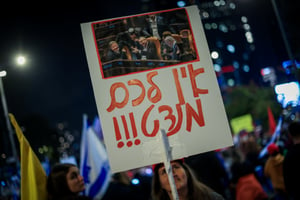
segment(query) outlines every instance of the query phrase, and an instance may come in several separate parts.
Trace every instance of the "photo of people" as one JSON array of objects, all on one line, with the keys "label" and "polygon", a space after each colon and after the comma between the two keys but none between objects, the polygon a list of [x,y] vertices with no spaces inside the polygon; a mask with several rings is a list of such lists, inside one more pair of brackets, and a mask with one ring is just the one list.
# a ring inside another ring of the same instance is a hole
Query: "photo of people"
[{"label": "photo of people", "polygon": [[189,19],[186,10],[183,8],[166,11],[116,19],[93,23],[92,26],[94,33],[94,37],[98,52],[98,56],[102,72],[103,78],[109,78],[158,68],[171,66],[187,62],[199,60],[192,31],[189,23]]}]

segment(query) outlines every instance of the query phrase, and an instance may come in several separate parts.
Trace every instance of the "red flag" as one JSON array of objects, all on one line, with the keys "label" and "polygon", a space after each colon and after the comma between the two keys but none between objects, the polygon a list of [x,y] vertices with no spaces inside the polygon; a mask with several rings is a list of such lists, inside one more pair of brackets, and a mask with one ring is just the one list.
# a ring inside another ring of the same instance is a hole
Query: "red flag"
[{"label": "red flag", "polygon": [[269,132],[272,136],[275,131],[276,127],[276,122],[275,122],[273,114],[271,109],[268,105],[268,116],[269,128]]}]

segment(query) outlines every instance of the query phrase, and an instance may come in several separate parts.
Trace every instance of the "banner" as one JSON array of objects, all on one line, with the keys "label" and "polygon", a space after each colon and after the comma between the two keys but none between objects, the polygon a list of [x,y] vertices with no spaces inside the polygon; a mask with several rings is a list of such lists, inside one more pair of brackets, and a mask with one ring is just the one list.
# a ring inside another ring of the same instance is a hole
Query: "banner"
[{"label": "banner", "polygon": [[108,153],[112,171],[116,172],[149,165],[155,163],[162,162],[162,153],[160,137],[160,129],[165,129],[172,148],[172,158],[176,159],[232,145],[232,139],[228,123],[206,40],[197,6],[190,7],[181,8],[99,21],[81,24],[82,33],[95,97],[103,130],[104,139]]}]

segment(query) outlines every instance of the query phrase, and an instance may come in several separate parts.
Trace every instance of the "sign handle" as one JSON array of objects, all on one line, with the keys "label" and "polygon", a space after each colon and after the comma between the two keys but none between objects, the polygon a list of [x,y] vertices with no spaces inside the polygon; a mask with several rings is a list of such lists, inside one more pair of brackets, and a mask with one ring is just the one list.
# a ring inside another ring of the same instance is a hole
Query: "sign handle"
[{"label": "sign handle", "polygon": [[167,135],[166,136],[166,131],[163,129],[159,130],[161,131],[162,140],[163,150],[164,163],[165,169],[167,173],[169,182],[171,188],[173,199],[174,200],[179,200],[179,198],[175,183],[173,175],[172,167],[170,162],[172,159],[172,147],[170,147],[169,141]]}]

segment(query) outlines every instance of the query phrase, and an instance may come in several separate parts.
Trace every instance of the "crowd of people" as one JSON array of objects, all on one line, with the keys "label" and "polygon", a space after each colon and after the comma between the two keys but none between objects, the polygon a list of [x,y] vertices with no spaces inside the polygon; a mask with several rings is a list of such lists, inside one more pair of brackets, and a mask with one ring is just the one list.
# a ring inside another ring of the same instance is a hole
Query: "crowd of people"
[{"label": "crowd of people", "polygon": [[[108,62],[116,59],[135,60],[175,60],[180,62],[183,61],[190,61],[196,58],[196,54],[194,48],[194,43],[186,14],[182,13],[182,11],[177,11],[173,14],[173,18],[170,17],[172,13],[155,14],[116,21],[114,26],[107,24],[108,27],[115,27],[110,31],[116,31],[114,36],[109,36],[107,41],[106,34],[102,34],[98,39],[103,40],[101,44],[104,44],[102,54],[101,56],[102,62]],[[181,24],[181,26],[175,28],[170,25],[171,22],[175,24]]]},{"label": "crowd of people", "polygon": [[[300,191],[297,183],[300,178],[300,162],[299,158],[300,152],[300,123],[299,119],[292,122],[286,122],[281,125],[280,133],[275,141],[269,144],[268,140],[263,140],[257,132],[239,134],[239,141],[234,146],[224,149],[203,153],[177,160],[171,161],[171,165],[177,191],[180,200],[196,200],[200,199],[217,200],[225,199],[230,200],[296,200],[300,199]],[[113,174],[111,180],[102,200],[126,199],[153,200],[172,200],[173,198],[166,170],[163,164],[161,163],[146,167],[152,170],[151,174],[145,175],[138,169]],[[73,164],[58,164],[53,166],[48,175],[47,182],[48,199],[65,200],[70,200],[91,199],[90,197],[81,195],[85,188],[84,178],[80,174],[79,168]],[[267,152],[263,157],[259,156],[265,147]],[[133,184],[132,179],[139,179],[139,184]],[[3,199],[19,199],[16,194],[10,198]],[[2,196],[5,191],[1,189]]]},{"label": "crowd of people", "polygon": [[[283,122],[280,129],[280,134],[277,134],[276,139],[272,142],[268,139],[262,137],[268,134],[259,132],[246,133],[242,131],[241,134],[237,135],[238,139],[234,146],[223,149],[207,152],[177,160],[171,161],[171,165],[177,191],[180,200],[196,200],[200,199],[217,200],[225,199],[230,200],[296,200],[300,199],[300,191],[297,183],[300,178],[300,162],[299,158],[300,152],[300,126],[299,115],[295,120]],[[151,169],[152,173],[146,175],[142,172],[142,168],[113,174],[111,180],[102,200],[126,199],[153,200],[172,200],[173,198],[166,170],[164,164],[160,163],[145,168]],[[79,168],[73,164],[57,164],[52,167],[48,175],[47,182],[48,200],[70,200],[91,199],[90,197],[81,195],[85,188],[84,179],[80,173]],[[1,181],[1,194],[0,199],[19,199],[18,194],[10,195],[7,187],[4,187],[4,182]],[[133,184],[132,179],[139,179],[138,184]],[[20,187],[20,180],[18,185],[11,185],[14,187]],[[266,148],[266,155],[262,154]],[[1,196],[5,194],[8,198]],[[268,136],[272,139],[272,134]],[[15,176],[11,178],[18,179]]]},{"label": "crowd of people", "polygon": [[[229,199],[244,200],[263,200],[267,199],[282,200],[295,200],[300,199],[300,191],[297,183],[300,177],[300,162],[299,158],[300,152],[300,122],[296,121],[288,124],[286,128],[282,127],[281,134],[276,143],[267,144],[267,155],[263,158],[259,158],[260,148],[255,134],[249,134],[241,140],[238,146],[231,147],[225,150],[214,151],[200,154],[182,159],[171,161],[171,166],[179,199],[182,200],[196,200],[200,199],[215,200]],[[122,198],[131,199],[160,200],[172,200],[173,198],[166,170],[164,165],[161,163],[152,166],[152,176],[144,181],[143,187],[133,186],[130,182],[130,178],[126,172],[117,173],[112,176],[111,182],[103,199],[118,199]],[[80,196],[80,192],[84,190],[84,186],[83,177],[79,174],[79,170],[75,165],[67,164],[60,164],[53,167],[48,177],[48,182],[47,187],[49,195],[49,199],[89,199],[88,197]]]},{"label": "crowd of people", "polygon": [[[139,36],[135,31],[131,32],[122,33],[122,37],[116,39],[109,42],[108,46],[108,50],[106,56],[106,61],[110,61],[118,59],[133,60],[169,60],[184,61],[188,61],[192,60],[196,58],[190,47],[186,47],[190,45],[188,41],[181,40],[179,41],[175,39],[173,34],[169,31],[163,32],[161,41],[157,37],[151,36]],[[126,40],[123,34],[129,34],[130,37],[126,37]]]}]

